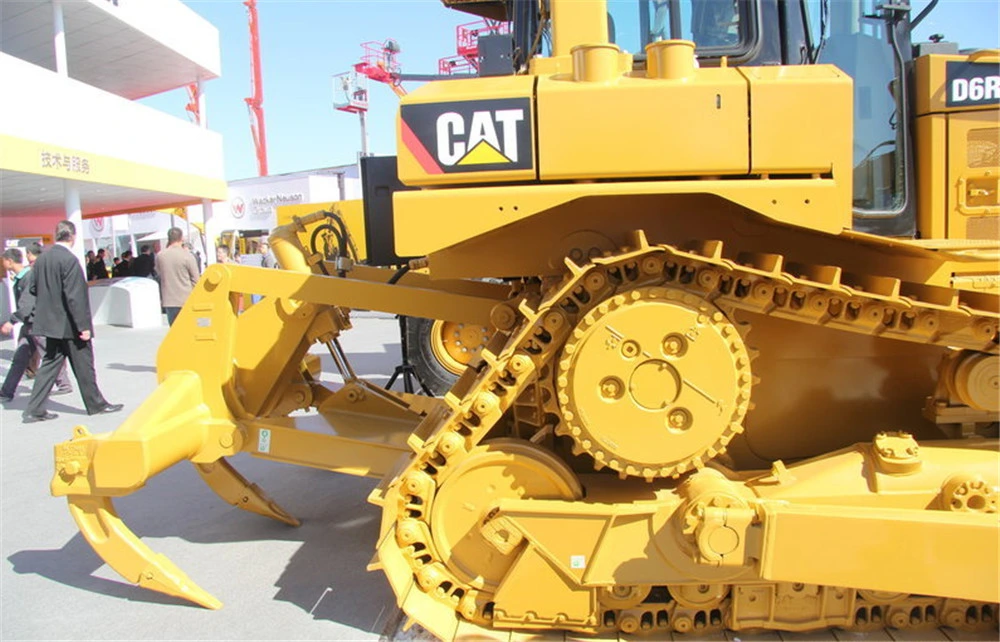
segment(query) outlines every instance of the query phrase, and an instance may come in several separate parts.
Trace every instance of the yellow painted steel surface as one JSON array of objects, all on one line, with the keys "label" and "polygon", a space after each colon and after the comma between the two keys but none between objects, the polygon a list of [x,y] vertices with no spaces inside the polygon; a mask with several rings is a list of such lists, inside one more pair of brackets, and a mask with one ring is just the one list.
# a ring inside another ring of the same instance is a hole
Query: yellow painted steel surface
[{"label": "yellow painted steel surface", "polygon": [[[778,221],[791,223],[809,214],[812,229],[833,233],[843,230],[843,210],[836,207],[842,201],[842,193],[836,181],[820,178],[749,180],[649,181],[526,185],[513,190],[500,187],[458,188],[397,193],[395,199],[396,250],[401,254],[430,254],[466,240],[501,236],[494,232],[518,222],[534,218],[533,224],[549,224],[555,215],[575,210],[579,216],[588,217],[593,209],[600,209],[607,219],[607,202],[616,197],[623,211],[633,220],[660,214],[667,215],[689,204],[692,209],[681,211],[686,218],[694,219],[730,205],[719,202],[717,197]],[[524,243],[540,239],[551,244],[553,237],[521,236]],[[680,203],[668,210],[663,204],[676,195]],[[708,194],[707,204],[692,198]],[[575,231],[592,229],[585,225],[577,225]],[[609,220],[605,226],[621,228]],[[470,269],[476,269],[475,263],[466,262]]]},{"label": "yellow painted steel surface", "polygon": [[[852,140],[851,79],[835,67],[827,65],[810,66],[746,67],[739,69],[749,82],[751,124],[751,173],[774,174],[807,174],[832,175],[845,190],[838,206],[843,210],[849,209],[848,175],[852,170],[850,146]],[[809,118],[789,118],[789,114],[809,114]],[[843,220],[844,227],[849,227],[849,220]]]},{"label": "yellow painted steel surface", "polygon": [[[367,249],[364,219],[363,202],[359,199],[341,201],[330,203],[316,203],[285,205],[276,207],[278,225],[281,226],[292,223],[294,217],[302,217],[317,211],[328,209],[342,218],[350,233],[354,244],[358,252],[358,260],[365,260],[367,256]],[[342,248],[346,256],[347,248]]]},{"label": "yellow painted steel surface", "polygon": [[[915,64],[916,90],[916,132],[918,187],[918,226],[926,238],[968,239],[1000,241],[1000,110],[995,103],[1000,100],[1000,75],[994,71],[1000,62],[1000,52],[994,50],[961,56],[931,55],[918,58]],[[974,83],[953,71],[954,78],[949,78],[949,71],[971,67],[993,69],[995,75],[976,78]]]},{"label": "yellow painted steel surface", "polygon": [[553,21],[558,23],[559,27],[553,34],[553,56],[557,57],[569,54],[574,46],[586,44],[606,43],[608,39],[608,26],[605,2],[580,2],[573,0],[553,0],[550,5],[550,9]]},{"label": "yellow painted steel surface", "polygon": [[[992,66],[1000,63],[1000,50],[979,50],[973,54],[951,55],[928,55],[917,58],[915,64],[916,83],[920,89],[915,96],[915,114],[917,117],[932,113],[974,111],[982,109],[980,105],[949,102],[947,95],[949,91],[947,69],[948,63],[980,63]],[[981,94],[977,97],[982,99],[987,91],[998,92],[1000,88],[995,85],[988,86],[984,82],[980,87]],[[970,98],[969,94],[966,88],[965,98]],[[998,98],[995,93],[992,98]]]},{"label": "yellow painted steel surface", "polygon": [[930,238],[947,238],[947,216],[943,215],[947,208],[948,197],[951,192],[946,182],[948,161],[945,151],[947,144],[948,117],[943,114],[922,115],[916,119],[915,137],[918,150],[917,158],[918,200],[918,227]]},{"label": "yellow painted steel surface", "polygon": [[948,238],[988,239],[1000,242],[1000,155],[1000,123],[997,110],[948,116],[948,175],[954,187],[948,197]]},{"label": "yellow painted steel surface", "polygon": [[[749,174],[748,88],[744,77],[735,69],[699,69],[696,78],[677,80],[648,79],[643,75],[621,76],[604,83],[575,82],[569,73],[539,78],[537,86],[540,176],[544,180],[735,174]],[[629,118],[609,117],[616,112],[629,113]],[[691,116],[696,114],[700,125],[692,127]],[[584,136],[580,125],[587,122]]]},{"label": "yellow painted steel surface", "polygon": [[[1000,244],[973,234],[973,220],[990,220],[990,190],[978,181],[996,175],[972,155],[996,108],[942,108],[938,62],[918,60],[917,176],[936,185],[918,189],[920,239],[889,238],[851,230],[850,82],[833,67],[697,68],[690,41],[650,44],[645,71],[606,40],[605,3],[552,2],[555,57],[530,63],[531,75],[430,84],[405,99],[400,115],[400,179],[417,189],[394,196],[396,252],[421,257],[404,272],[331,260],[309,244],[314,231],[332,221],[321,211],[287,210],[269,239],[283,270],[214,265],[206,273],[160,348],[160,388],[116,433],[94,436],[82,429],[56,448],[52,494],[66,497],[83,534],[105,560],[130,581],[216,609],[221,603],[135,537],[114,512],[112,498],[130,493],[170,465],[188,459],[223,500],[294,526],[297,520],[225,462],[234,453],[381,479],[368,499],[383,512],[371,570],[383,570],[404,613],[442,640],[510,638],[562,630],[597,636],[710,636],[724,629],[808,632],[832,626],[859,632],[889,626],[916,637],[939,625],[961,629],[963,635],[995,635],[1000,597],[1000,445],[995,432],[1000,416]],[[441,399],[389,393],[357,377],[337,338],[350,328],[350,307],[441,319],[461,341],[482,345],[449,392]],[[325,346],[346,384],[338,388],[321,383],[311,345]],[[239,295],[264,294],[261,302],[241,312]],[[357,205],[340,207],[352,227],[360,216]],[[462,335],[460,323],[487,330]]]}]

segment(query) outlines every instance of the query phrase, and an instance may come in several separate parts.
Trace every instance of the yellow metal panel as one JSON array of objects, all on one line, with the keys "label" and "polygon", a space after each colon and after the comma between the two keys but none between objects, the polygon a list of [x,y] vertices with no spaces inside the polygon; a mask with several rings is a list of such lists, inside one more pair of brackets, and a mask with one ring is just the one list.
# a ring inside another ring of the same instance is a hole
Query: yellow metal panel
[{"label": "yellow metal panel", "polygon": [[[852,82],[849,76],[830,65],[810,66],[750,67],[739,68],[750,84],[751,144],[751,172],[756,173],[834,173],[834,177],[849,185],[852,166],[851,154],[852,128]],[[845,201],[845,209],[850,207],[849,201]]]},{"label": "yellow metal panel", "polygon": [[568,55],[553,57],[536,57],[531,59],[528,64],[528,74],[534,76],[546,76],[561,73],[572,73],[572,58]]},{"label": "yellow metal panel", "polygon": [[997,109],[980,111],[948,114],[947,158],[948,164],[948,217],[947,230],[948,238],[1000,239],[1000,203],[997,198],[1000,185],[1000,166],[997,159],[997,153],[1000,146],[1000,123],[997,119]]},{"label": "yellow metal panel", "polygon": [[[189,197],[180,203],[187,203],[202,199],[221,200],[228,198],[228,186],[224,180],[180,172],[64,147],[4,135],[0,135],[0,168],[33,174],[161,192]],[[161,207],[178,205],[175,203],[164,203]]]},{"label": "yellow metal panel", "polygon": [[[301,217],[316,211],[329,210],[341,216],[358,251],[358,260],[365,260],[367,256],[367,250],[365,232],[363,203],[361,199],[334,202],[296,204],[277,207],[277,222],[279,226],[289,224],[296,216]],[[310,231],[315,225],[309,225]]]},{"label": "yellow metal panel", "polygon": [[744,174],[748,172],[747,84],[735,69],[702,69],[694,78],[682,80],[649,79],[639,76],[622,77],[611,83],[573,82],[568,74],[539,79],[537,92],[540,177],[545,180],[646,176]]},{"label": "yellow metal panel", "polygon": [[[595,605],[593,592],[583,588],[573,579],[558,571],[535,546],[530,546],[517,558],[517,562],[497,590],[494,617],[495,622],[511,627],[526,626],[522,623],[538,610],[538,604],[544,599],[548,613],[557,613],[553,623],[583,626],[593,626],[597,624],[593,613]],[[544,613],[541,617],[548,619]]]},{"label": "yellow metal panel", "polygon": [[[994,602],[998,597],[997,567],[1000,544],[996,515],[923,510],[783,504],[778,506],[763,504],[766,514],[760,576],[767,580],[815,583],[837,586],[866,586],[877,590],[920,593]],[[840,563],[832,564],[821,554],[834,550]],[[953,546],[941,546],[942,542],[953,542]]]},{"label": "yellow metal panel", "polygon": [[920,116],[916,121],[915,139],[916,149],[917,228],[922,239],[946,239],[946,226],[945,213],[947,205],[947,160],[945,156],[947,141],[947,116],[939,114]]},{"label": "yellow metal panel", "polygon": [[[949,87],[949,83],[962,78],[948,78],[948,65],[957,63],[993,65],[992,74],[996,73],[995,66],[1000,60],[1000,50],[983,50],[970,55],[929,55],[918,58],[915,63],[916,79],[915,95],[916,99],[916,115],[921,116],[926,114],[950,111],[963,111],[981,109],[981,105],[974,104],[962,105],[962,102],[976,103],[968,99],[973,97],[968,87],[964,88]],[[1000,101],[1000,95],[993,94],[993,85],[987,86],[987,74],[983,73],[982,95],[985,99],[988,90],[994,101]],[[953,98],[967,99],[948,104],[949,89]]]},{"label": "yellow metal panel", "polygon": [[[397,251],[400,255],[421,256],[498,229],[581,198],[666,194],[716,194],[780,222],[811,226],[819,231],[838,233],[846,226],[837,216],[843,212],[841,188],[833,181],[826,179],[784,180],[721,180],[594,183],[468,188],[445,190],[400,192],[395,195],[394,225]],[[630,212],[625,211],[617,214],[628,218]]]},{"label": "yellow metal panel", "polygon": [[[489,326],[491,309],[504,299],[486,295],[456,295],[450,292],[431,289],[421,289],[409,297],[401,297],[400,289],[393,285],[354,279],[289,273],[285,270],[275,270],[246,266],[235,266],[222,269],[231,280],[232,291],[245,293],[254,292],[265,296],[323,305],[337,305],[351,308],[384,310],[392,313],[429,318],[443,318]],[[284,311],[275,307],[279,303],[273,303],[263,307],[269,312],[254,312],[255,306],[240,315],[240,324],[249,328],[249,333],[266,332],[276,324],[274,315]],[[283,326],[290,324],[286,319]]]},{"label": "yellow metal panel", "polygon": [[552,28],[552,55],[557,56],[569,54],[572,48],[578,45],[608,43],[608,33],[607,4],[606,0],[551,0]]},{"label": "yellow metal panel", "polygon": [[247,424],[250,453],[260,458],[329,470],[344,474],[380,478],[392,469],[399,457],[409,452],[405,444],[405,438],[417,421],[408,423],[386,418],[379,422],[368,422],[382,430],[346,437],[340,434],[325,434],[301,429],[299,425],[304,421],[322,427],[334,429],[342,424],[351,427],[352,412],[332,412],[319,417],[269,419]]},{"label": "yellow metal panel", "polygon": [[449,81],[424,85],[402,100],[397,129],[398,177],[406,185],[430,185],[528,180],[536,178],[533,138],[534,121],[532,103],[534,78],[529,76],[509,76]]}]

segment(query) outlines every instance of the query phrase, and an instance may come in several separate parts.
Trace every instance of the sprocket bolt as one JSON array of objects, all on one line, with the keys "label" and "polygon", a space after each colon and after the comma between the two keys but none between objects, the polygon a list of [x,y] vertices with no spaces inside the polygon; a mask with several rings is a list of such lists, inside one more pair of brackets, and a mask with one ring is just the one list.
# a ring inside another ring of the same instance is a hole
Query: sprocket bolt
[{"label": "sprocket bolt", "polygon": [[624,385],[622,381],[616,377],[607,377],[601,384],[601,395],[605,398],[611,400],[616,400],[622,398],[624,391]]},{"label": "sprocket bolt", "polygon": [[690,427],[691,421],[691,414],[685,409],[677,409],[670,412],[668,416],[668,422],[670,427],[679,430],[685,430]]},{"label": "sprocket bolt", "polygon": [[639,344],[631,339],[622,343],[621,352],[625,358],[635,358],[641,351]]}]

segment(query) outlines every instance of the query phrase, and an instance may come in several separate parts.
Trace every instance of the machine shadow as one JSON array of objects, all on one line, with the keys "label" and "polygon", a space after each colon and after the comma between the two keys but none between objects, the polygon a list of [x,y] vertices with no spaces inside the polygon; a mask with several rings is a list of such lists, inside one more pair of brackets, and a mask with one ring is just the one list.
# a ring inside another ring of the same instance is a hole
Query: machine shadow
[{"label": "machine shadow", "polygon": [[156,366],[150,366],[119,363],[108,363],[105,367],[109,369],[135,373],[136,372],[149,372],[156,373]]},{"label": "machine shadow", "polygon": [[[162,473],[139,492],[116,500],[116,507],[124,522],[157,553],[164,553],[201,586],[226,603],[234,586],[212,580],[222,575],[236,575],[235,582],[260,584],[251,588],[260,595],[269,594],[268,585],[279,587],[274,599],[294,604],[312,617],[380,634],[387,618],[395,614],[395,600],[382,574],[365,571],[374,551],[379,529],[380,511],[366,500],[377,481],[239,457],[234,459],[237,468],[303,523],[297,528],[227,505],[206,488],[192,466],[177,466]],[[62,548],[49,550],[20,550],[7,558],[16,574],[35,574],[78,589],[139,602],[201,608],[191,603],[135,586],[122,579],[106,579],[100,574],[113,574],[78,532]],[[255,543],[264,555],[279,542],[298,543],[278,577],[268,577],[238,570],[247,566],[240,553],[227,545],[240,542]]]},{"label": "machine shadow", "polygon": [[[50,394],[45,403],[46,410],[55,412],[59,414],[72,415],[87,417],[88,415],[78,392],[74,391],[64,395],[55,395]],[[22,379],[17,389],[13,400],[5,404],[6,408],[14,410],[23,411],[27,408],[32,390],[33,380],[26,381]]]},{"label": "machine shadow", "polygon": [[[226,603],[233,596],[226,593],[248,585],[260,595],[270,595],[269,586],[278,587],[273,599],[296,605],[315,620],[325,620],[378,634],[397,613],[394,596],[382,573],[367,572],[379,536],[380,510],[366,501],[378,481],[261,460],[243,453],[229,459],[239,472],[266,491],[279,505],[302,522],[297,528],[230,506],[210,491],[192,466],[183,463],[164,470],[135,493],[115,499],[115,508],[125,524],[155,552],[165,554],[196,583]],[[58,550],[20,550],[7,557],[17,574],[35,574],[68,586],[133,601],[201,608],[185,601],[141,588],[118,578],[77,532]],[[356,374],[376,385],[384,384],[399,359],[399,343],[384,343],[384,350],[357,351],[348,339],[345,346]],[[297,544],[278,575],[268,578],[259,569],[252,575],[243,553],[228,544],[249,542],[263,557],[271,557],[281,541]],[[340,382],[329,354],[321,354],[324,381],[336,389]],[[122,369],[139,371],[143,367],[112,363]]]},{"label": "machine shadow", "polygon": [[319,498],[312,507],[303,507],[302,545],[295,551],[275,585],[279,588],[276,599],[292,603],[306,611],[315,619],[331,621],[374,633],[381,633],[388,618],[395,616],[396,608],[393,593],[381,572],[368,572],[366,567],[374,555],[379,533],[381,514],[378,508],[367,503],[367,495],[375,485],[374,480],[338,476],[345,490]]},{"label": "machine shadow", "polygon": [[137,602],[185,606],[201,608],[184,600],[163,594],[146,590],[126,583],[122,580],[116,581],[103,578],[93,574],[103,563],[79,532],[71,538],[60,550],[23,550],[12,554],[7,559],[16,574],[35,574],[55,582],[82,590]]}]

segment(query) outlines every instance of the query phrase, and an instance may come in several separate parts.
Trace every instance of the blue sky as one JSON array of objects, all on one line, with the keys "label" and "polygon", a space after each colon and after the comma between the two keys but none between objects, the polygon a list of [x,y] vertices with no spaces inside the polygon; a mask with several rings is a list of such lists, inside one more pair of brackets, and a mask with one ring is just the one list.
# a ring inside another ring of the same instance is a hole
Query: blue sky
[{"label": "blue sky", "polygon": [[[333,110],[332,76],[347,70],[361,58],[361,42],[393,38],[401,45],[403,72],[435,73],[438,59],[455,53],[455,26],[475,20],[473,16],[444,8],[438,0],[258,0],[269,167],[271,175],[355,162],[360,146],[360,130],[357,116]],[[250,61],[247,11],[240,0],[186,0],[186,4],[219,29],[223,77],[206,83],[209,127],[223,134],[227,180],[256,176],[256,164],[244,98],[250,95]],[[1000,44],[1000,4],[995,0],[942,0],[932,14],[917,28],[917,39],[939,32],[964,47],[997,48]],[[389,155],[395,151],[395,117],[398,100],[388,87],[371,84],[368,120],[371,152]],[[144,100],[156,108],[183,118],[186,93],[181,89]],[[914,1],[914,13],[928,4],[926,0]]]}]

